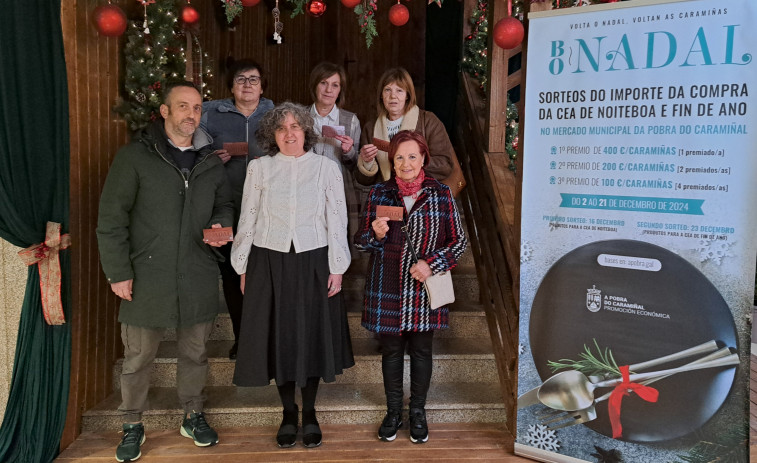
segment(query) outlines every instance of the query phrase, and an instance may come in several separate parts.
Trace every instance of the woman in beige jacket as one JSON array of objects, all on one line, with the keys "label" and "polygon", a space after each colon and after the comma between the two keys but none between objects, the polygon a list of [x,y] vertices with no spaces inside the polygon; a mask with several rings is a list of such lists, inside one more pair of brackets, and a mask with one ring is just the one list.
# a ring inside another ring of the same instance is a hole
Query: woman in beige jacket
[{"label": "woman in beige jacket", "polygon": [[414,85],[408,72],[403,68],[394,68],[386,71],[380,78],[377,91],[377,117],[369,120],[364,126],[361,136],[361,146],[355,176],[359,183],[367,186],[390,179],[392,170],[387,151],[389,141],[400,130],[413,130],[422,134],[427,141],[430,153],[430,164],[424,168],[427,174],[440,181],[451,175],[454,150],[443,124],[432,112],[422,110],[417,106]]}]

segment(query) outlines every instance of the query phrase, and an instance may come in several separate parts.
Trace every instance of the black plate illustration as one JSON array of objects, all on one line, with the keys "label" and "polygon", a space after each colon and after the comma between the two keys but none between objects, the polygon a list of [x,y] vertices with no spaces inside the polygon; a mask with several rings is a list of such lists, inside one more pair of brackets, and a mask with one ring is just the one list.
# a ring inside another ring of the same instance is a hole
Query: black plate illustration
[{"label": "black plate illustration", "polygon": [[[542,381],[553,375],[546,362],[568,358],[578,360],[585,344],[594,350],[594,338],[602,349],[610,348],[618,365],[627,365],[652,359],[683,350],[711,340],[716,340],[725,347],[737,348],[737,335],[732,315],[724,299],[708,279],[690,263],[667,249],[641,241],[625,240],[607,240],[588,244],[575,249],[558,260],[546,274],[536,293],[531,312],[529,329],[531,348],[538,373]],[[726,400],[733,384],[736,367],[723,368],[681,373],[652,384],[659,392],[658,403],[648,403],[633,394],[624,398],[621,413],[624,440],[643,442],[665,441],[688,434],[698,429],[714,415]],[[603,254],[658,260],[661,264],[660,271],[648,271],[599,265],[596,258]],[[612,436],[606,401],[597,404],[598,419],[584,425],[607,436]],[[587,308],[592,300],[589,289],[600,291],[601,308],[593,313]],[[696,358],[655,367],[655,371],[681,365]],[[596,398],[612,389],[606,388],[595,391]],[[639,314],[641,306],[647,314]]]}]

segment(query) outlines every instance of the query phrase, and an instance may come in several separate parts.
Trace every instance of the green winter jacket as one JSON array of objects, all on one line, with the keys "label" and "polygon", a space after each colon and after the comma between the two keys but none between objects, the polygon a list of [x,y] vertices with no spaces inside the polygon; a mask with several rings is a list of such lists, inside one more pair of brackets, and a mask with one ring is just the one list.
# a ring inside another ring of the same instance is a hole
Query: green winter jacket
[{"label": "green winter jacket", "polygon": [[192,144],[200,151],[199,159],[186,180],[166,151],[168,142],[161,120],[139,133],[132,142],[119,150],[109,170],[100,201],[97,234],[102,267],[109,283],[133,279],[132,301],[121,300],[119,319],[120,323],[153,328],[163,328],[192,325],[213,320],[219,308],[218,261],[222,258],[216,250],[203,242],[202,230],[216,223],[231,227],[233,212],[231,195],[223,165],[219,158],[211,154],[210,137],[199,128],[195,133]]}]

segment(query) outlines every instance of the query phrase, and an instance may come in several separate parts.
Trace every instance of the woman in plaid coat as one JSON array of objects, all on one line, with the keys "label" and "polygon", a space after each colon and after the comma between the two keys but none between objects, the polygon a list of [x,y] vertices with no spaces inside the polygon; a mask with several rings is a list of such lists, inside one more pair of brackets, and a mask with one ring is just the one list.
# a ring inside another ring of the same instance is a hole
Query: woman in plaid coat
[{"label": "woman in plaid coat", "polygon": [[[355,239],[356,248],[371,253],[366,281],[362,326],[378,334],[382,352],[382,368],[387,405],[387,413],[379,429],[378,438],[387,441],[394,440],[402,422],[404,352],[407,344],[411,361],[410,438],[415,444],[428,441],[428,431],[425,415],[426,396],[430,384],[432,365],[432,342],[434,330],[447,329],[449,314],[447,306],[431,311],[423,283],[430,275],[451,270],[465,250],[467,243],[457,208],[449,188],[425,174],[423,167],[429,163],[429,150],[422,134],[412,131],[401,131],[392,138],[389,149],[389,160],[393,163],[394,176],[389,180],[374,186],[370,192]],[[388,217],[377,217],[376,206],[389,206],[400,207],[419,262],[415,262],[399,221],[390,221]]]}]

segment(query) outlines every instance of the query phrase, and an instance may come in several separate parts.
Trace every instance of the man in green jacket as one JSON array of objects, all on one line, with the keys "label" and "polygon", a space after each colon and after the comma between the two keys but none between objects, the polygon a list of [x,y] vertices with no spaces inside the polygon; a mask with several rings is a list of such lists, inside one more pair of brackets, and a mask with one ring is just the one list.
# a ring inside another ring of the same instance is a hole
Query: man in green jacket
[{"label": "man in green jacket", "polygon": [[209,446],[218,443],[218,434],[206,423],[203,411],[204,391],[208,369],[206,345],[219,305],[218,278],[219,253],[211,248],[223,245],[226,241],[203,243],[203,229],[231,226],[233,205],[222,161],[212,153],[210,136],[199,127],[202,105],[200,93],[191,83],[183,82],[166,87],[160,111],[162,117],[135,136],[133,141],[119,150],[110,168],[101,197],[97,233],[102,267],[114,293],[121,298],[119,317],[124,354],[121,382],[122,402],[119,409],[123,416],[123,436],[115,454],[118,461],[134,461],[141,456],[140,446],[145,439],[141,416],[146,406],[152,364],[166,328],[176,328],[178,353],[177,390],[184,412],[181,435],[193,439],[196,446]]}]

